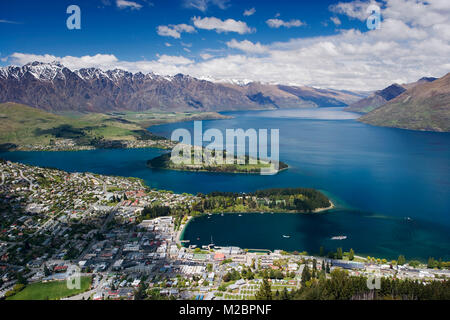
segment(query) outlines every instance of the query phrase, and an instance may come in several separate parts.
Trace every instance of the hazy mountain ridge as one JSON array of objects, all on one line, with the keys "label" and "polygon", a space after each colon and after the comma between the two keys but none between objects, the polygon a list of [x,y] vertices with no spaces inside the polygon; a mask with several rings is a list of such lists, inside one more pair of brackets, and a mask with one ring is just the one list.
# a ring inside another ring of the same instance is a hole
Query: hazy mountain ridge
[{"label": "hazy mountain ridge", "polygon": [[415,85],[387,103],[363,116],[359,120],[372,125],[393,127],[416,130],[433,131],[441,131],[450,132],[450,72],[447,75],[431,82],[427,81],[420,81]]},{"label": "hazy mountain ridge", "polygon": [[52,112],[66,111],[105,112],[116,110],[142,111],[147,110],[180,111],[215,111],[310,107],[345,106],[360,99],[360,94],[344,91],[253,83],[242,85],[213,82],[179,74],[172,76],[162,76],[151,73],[133,73],[118,69],[105,71],[95,68],[85,68],[73,71],[58,63],[49,63],[33,62],[20,67],[9,66],[0,69],[0,102],[18,102]]},{"label": "hazy mountain ridge", "polygon": [[432,77],[423,77],[416,82],[404,84],[397,84],[395,83],[381,90],[375,92],[369,96],[351,104],[344,110],[349,111],[361,113],[366,113],[371,111],[385,104],[398,96],[407,90],[412,88],[419,84],[433,81],[437,79]]}]

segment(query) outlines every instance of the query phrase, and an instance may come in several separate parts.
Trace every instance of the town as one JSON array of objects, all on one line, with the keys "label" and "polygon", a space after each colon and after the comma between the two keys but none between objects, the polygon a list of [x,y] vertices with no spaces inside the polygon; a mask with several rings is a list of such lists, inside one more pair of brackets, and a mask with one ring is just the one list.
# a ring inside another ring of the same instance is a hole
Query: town
[{"label": "town", "polygon": [[[252,250],[236,247],[223,247],[212,243],[199,247],[181,239],[183,230],[192,217],[192,207],[201,200],[198,196],[148,188],[141,179],[109,176],[87,173],[70,173],[55,169],[38,167],[0,160],[0,299],[32,299],[37,290],[43,299],[73,299],[77,300],[136,299],[255,300],[267,278],[270,283],[270,290],[276,295],[294,291],[305,286],[318,274],[329,279],[335,270],[344,270],[350,276],[364,276],[370,279],[410,279],[424,284],[446,281],[450,275],[448,262],[434,261],[432,266],[417,262],[406,262],[402,256],[396,261],[356,256],[353,251],[345,252],[340,248],[335,256],[312,256],[305,252],[287,252],[280,250]],[[167,208],[182,214],[153,216],[148,214],[148,208]],[[81,280],[80,288],[71,289],[66,284],[73,276],[74,269]],[[46,292],[45,286],[60,285],[64,290]]]}]

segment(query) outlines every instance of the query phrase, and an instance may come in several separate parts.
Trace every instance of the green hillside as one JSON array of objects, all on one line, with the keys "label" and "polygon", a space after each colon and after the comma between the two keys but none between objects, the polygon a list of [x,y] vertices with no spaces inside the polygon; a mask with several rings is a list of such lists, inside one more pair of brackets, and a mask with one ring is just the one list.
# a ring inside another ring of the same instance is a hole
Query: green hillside
[{"label": "green hillside", "polygon": [[446,132],[450,132],[450,72],[447,75],[432,82],[421,83],[406,91],[391,101],[361,117],[359,120],[366,123],[378,126],[383,126],[417,130]]},{"label": "green hillside", "polygon": [[38,109],[15,103],[4,103],[0,105],[0,117],[2,124],[0,127],[0,144],[14,144],[19,146],[30,145],[49,145],[54,141],[58,139],[71,139],[78,145],[92,145],[100,140],[115,141],[119,140],[123,141],[153,139],[158,139],[142,127],[139,123],[108,115],[102,114],[86,114],[70,117],[52,114]]}]

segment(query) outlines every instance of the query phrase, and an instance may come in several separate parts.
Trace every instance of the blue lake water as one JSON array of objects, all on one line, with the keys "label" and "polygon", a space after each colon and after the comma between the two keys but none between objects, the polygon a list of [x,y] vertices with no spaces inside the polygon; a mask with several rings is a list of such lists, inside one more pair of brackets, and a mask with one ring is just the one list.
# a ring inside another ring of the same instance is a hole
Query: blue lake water
[{"label": "blue lake water", "polygon": [[[275,187],[312,187],[325,191],[338,205],[338,209],[325,214],[316,215],[264,214],[211,216],[195,219],[187,228],[184,237],[198,244],[208,244],[212,235],[216,245],[236,245],[246,248],[258,248],[281,249],[317,252],[321,244],[329,251],[341,245],[346,251],[351,247],[358,253],[395,259],[400,254],[405,254],[407,259],[418,258],[425,259],[429,256],[441,257],[450,261],[450,133],[421,132],[369,126],[355,120],[355,115],[336,108],[322,109],[261,111],[225,113],[234,119],[203,121],[203,129],[216,128],[223,131],[228,128],[280,129],[280,159],[290,165],[289,169],[274,176],[182,172],[150,169],[145,166],[147,160],[166,151],[147,149],[111,150],[99,150],[75,152],[22,152],[0,153],[0,157],[29,164],[54,167],[69,171],[87,171],[104,174],[139,177],[145,180],[149,186],[181,192],[244,191]],[[169,137],[173,129],[184,128],[192,131],[193,122],[185,122],[151,127],[151,131]],[[330,236],[346,234],[349,239],[341,241],[331,241]],[[283,238],[282,234],[289,234],[291,238]]]}]

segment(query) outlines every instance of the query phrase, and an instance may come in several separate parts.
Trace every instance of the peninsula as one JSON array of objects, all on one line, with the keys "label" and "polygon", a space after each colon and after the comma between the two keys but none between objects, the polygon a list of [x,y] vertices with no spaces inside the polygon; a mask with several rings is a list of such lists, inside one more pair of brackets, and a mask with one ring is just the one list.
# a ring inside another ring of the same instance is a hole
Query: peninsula
[{"label": "peninsula", "polygon": [[[165,169],[182,171],[205,172],[232,173],[259,174],[262,169],[271,169],[271,164],[268,160],[258,159],[253,159],[254,161],[247,155],[244,158],[244,163],[242,164],[238,163],[236,154],[233,163],[225,163],[226,152],[223,152],[223,159],[222,163],[218,163],[214,158],[214,151],[212,151],[213,158],[204,158],[202,164],[196,164],[194,161],[194,156],[192,151],[191,162],[179,164],[171,161],[171,153],[166,153],[147,161],[147,166],[151,168]],[[279,165],[278,172],[288,168],[287,164],[279,160]],[[203,152],[206,150],[203,147]]]}]

